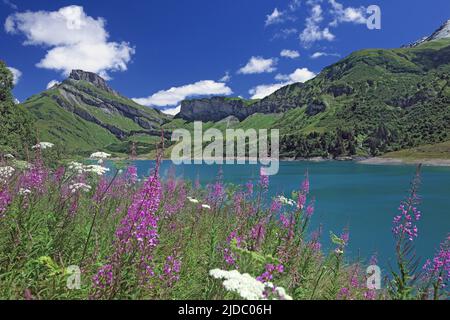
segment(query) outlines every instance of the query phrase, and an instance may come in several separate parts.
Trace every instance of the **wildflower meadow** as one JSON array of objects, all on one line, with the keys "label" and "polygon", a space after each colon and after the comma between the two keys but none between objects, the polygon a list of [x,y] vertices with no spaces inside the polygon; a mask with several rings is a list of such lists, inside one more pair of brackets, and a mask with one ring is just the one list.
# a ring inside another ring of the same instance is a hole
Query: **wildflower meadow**
[{"label": "wildflower meadow", "polygon": [[[329,233],[322,230],[310,230],[315,206],[307,172],[297,191],[291,194],[269,198],[270,178],[261,171],[260,179],[238,186],[224,184],[220,171],[214,183],[204,186],[177,178],[172,172],[163,179],[159,171],[160,159],[147,177],[138,177],[136,167],[126,162],[117,163],[113,168],[107,168],[102,162],[111,155],[101,152],[93,153],[89,162],[63,162],[53,159],[51,144],[42,143],[34,147],[27,162],[17,160],[12,156],[2,157],[0,169],[0,299],[199,299],[204,300],[227,299],[272,300],[326,299],[355,300],[417,299],[447,299],[450,273],[450,236],[436,244],[436,255],[421,265],[414,255],[414,240],[421,236],[418,221],[428,218],[419,209],[420,167],[412,182],[410,193],[399,205],[398,214],[392,213],[392,235],[381,235],[394,237],[397,265],[393,265],[390,275],[377,280],[368,270],[376,272],[377,256],[351,262],[346,256],[347,245],[351,238],[351,230]],[[323,250],[323,243],[331,244],[332,250]]]}]

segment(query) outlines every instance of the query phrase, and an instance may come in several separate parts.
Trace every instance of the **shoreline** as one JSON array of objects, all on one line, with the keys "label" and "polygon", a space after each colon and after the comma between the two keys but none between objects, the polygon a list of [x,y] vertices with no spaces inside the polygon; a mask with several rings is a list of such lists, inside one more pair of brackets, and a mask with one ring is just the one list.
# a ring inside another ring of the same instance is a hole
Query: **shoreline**
[{"label": "shoreline", "polygon": [[416,165],[421,164],[425,166],[447,167],[448,165],[450,168],[450,159],[413,159],[391,158],[373,157],[362,160],[356,161],[358,163],[372,165]]},{"label": "shoreline", "polygon": [[[347,157],[339,159],[331,159],[325,158],[316,157],[312,158],[297,159],[287,158],[281,158],[280,161],[291,162],[324,162],[328,161],[345,162],[353,162],[358,164],[373,165],[416,165],[421,164],[425,166],[446,167],[450,167],[450,159],[408,159],[385,157],[387,158],[379,157],[372,157],[366,158],[362,157],[356,158]],[[156,160],[149,158],[139,157],[133,160],[128,158],[111,158],[108,160],[117,161],[139,161]],[[163,158],[162,161],[170,161],[170,158]]]}]

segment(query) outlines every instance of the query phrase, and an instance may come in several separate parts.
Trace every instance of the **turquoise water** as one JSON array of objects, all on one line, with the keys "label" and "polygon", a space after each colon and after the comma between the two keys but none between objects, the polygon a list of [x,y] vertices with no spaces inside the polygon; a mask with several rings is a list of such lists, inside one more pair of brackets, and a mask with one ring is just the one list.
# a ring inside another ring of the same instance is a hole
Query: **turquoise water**
[{"label": "turquoise water", "polygon": [[[270,194],[274,196],[278,194],[290,195],[292,191],[298,189],[304,176],[305,171],[308,170],[311,183],[311,195],[315,198],[316,208],[312,221],[311,230],[322,226],[322,243],[325,248],[330,245],[329,231],[339,232],[348,226],[350,233],[350,242],[347,254],[351,259],[363,258],[368,259],[373,253],[377,252],[380,265],[387,267],[394,257],[391,223],[401,200],[405,198],[411,181],[415,173],[416,167],[412,165],[365,165],[352,162],[342,162],[328,161],[326,162],[281,162],[279,174],[270,177]],[[422,219],[418,222],[419,236],[415,241],[418,256],[424,260],[433,255],[439,244],[450,231],[450,167],[422,167],[422,182],[419,193],[423,201],[419,207],[422,212]],[[161,168],[162,176],[166,175],[171,168],[175,168],[176,175],[194,181],[198,175],[203,186],[214,180],[221,167],[214,165],[191,165],[173,166],[170,161],[164,161]],[[223,165],[222,169],[225,182],[240,184],[259,179],[259,165]],[[154,167],[154,161],[135,161],[139,175],[143,176],[148,174],[150,168]]]}]

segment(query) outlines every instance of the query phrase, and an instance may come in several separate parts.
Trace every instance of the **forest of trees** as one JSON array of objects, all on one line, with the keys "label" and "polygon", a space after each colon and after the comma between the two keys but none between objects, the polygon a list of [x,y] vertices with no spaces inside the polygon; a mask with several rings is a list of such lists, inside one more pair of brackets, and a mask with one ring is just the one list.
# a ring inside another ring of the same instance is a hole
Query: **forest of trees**
[{"label": "forest of trees", "polygon": [[3,154],[23,155],[36,141],[32,118],[24,107],[15,103],[11,92],[13,88],[13,76],[12,74],[4,62],[0,61],[0,144],[0,155]]}]

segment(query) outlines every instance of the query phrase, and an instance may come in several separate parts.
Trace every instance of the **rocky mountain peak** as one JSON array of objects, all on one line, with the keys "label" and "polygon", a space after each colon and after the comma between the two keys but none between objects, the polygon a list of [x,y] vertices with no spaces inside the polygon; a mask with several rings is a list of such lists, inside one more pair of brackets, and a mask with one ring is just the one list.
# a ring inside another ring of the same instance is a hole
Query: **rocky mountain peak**
[{"label": "rocky mountain peak", "polygon": [[109,87],[104,79],[95,73],[81,70],[72,70],[70,74],[68,79],[71,79],[76,81],[80,81],[80,80],[88,82],[101,89],[110,92],[114,93],[114,90]]},{"label": "rocky mountain peak", "polygon": [[450,19],[449,19],[437,30],[428,38],[430,38],[429,42],[431,40],[435,40],[447,38],[450,38]]},{"label": "rocky mountain peak", "polygon": [[404,47],[415,47],[423,43],[431,41],[443,39],[450,38],[450,19],[444,23],[434,32],[429,36],[424,37],[421,39],[411,44],[403,46]]}]

